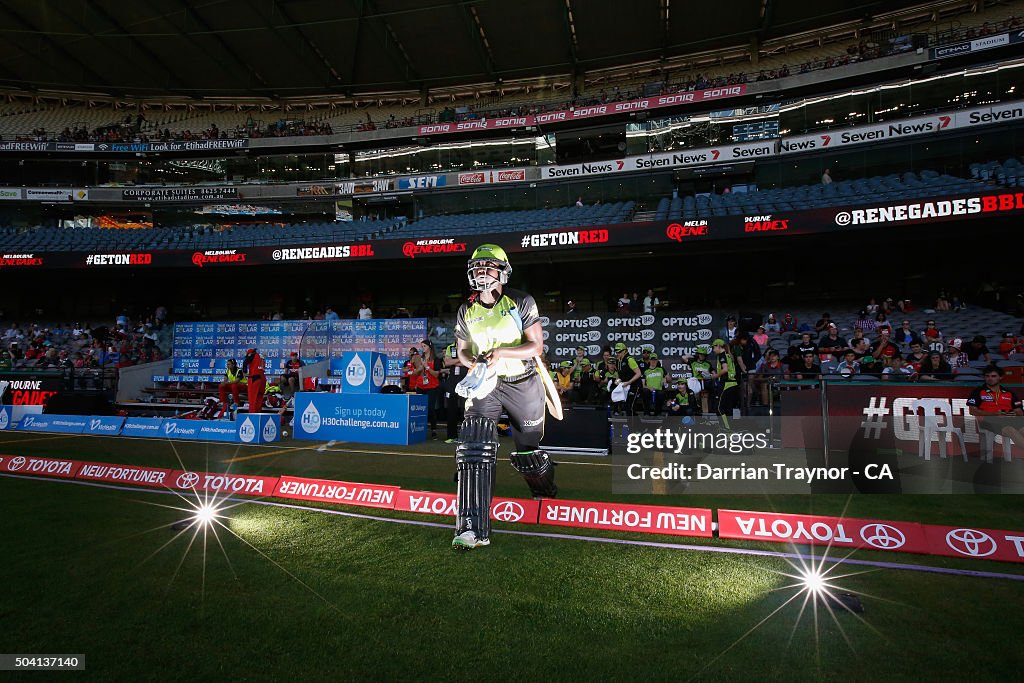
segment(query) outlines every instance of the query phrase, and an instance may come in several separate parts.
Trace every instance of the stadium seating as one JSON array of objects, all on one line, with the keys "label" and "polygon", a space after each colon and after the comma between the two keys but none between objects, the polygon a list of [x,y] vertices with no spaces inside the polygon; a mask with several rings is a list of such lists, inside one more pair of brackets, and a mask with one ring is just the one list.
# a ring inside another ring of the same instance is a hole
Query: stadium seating
[{"label": "stadium seating", "polygon": [[688,220],[730,215],[755,215],[862,204],[872,202],[885,202],[962,194],[984,189],[979,180],[967,180],[925,169],[918,174],[911,172],[853,180],[836,181],[828,185],[819,184],[744,192],[690,196],[674,200],[663,199],[656,211],[657,219]]},{"label": "stadium seating", "polygon": [[299,244],[401,237],[428,237],[510,231],[522,231],[619,224],[639,219],[688,220],[734,215],[743,216],[955,195],[979,191],[992,181],[1011,185],[1020,182],[1017,160],[1011,159],[1003,163],[974,164],[971,168],[973,179],[963,179],[929,170],[820,184],[752,191],[668,198],[662,198],[652,213],[638,214],[634,201],[519,211],[499,211],[430,216],[411,222],[399,218],[371,221],[241,225],[220,229],[207,225],[182,228],[165,227],[133,230],[40,227],[24,230],[0,227],[0,249],[24,251],[75,251],[159,249],[212,249],[281,244]]}]

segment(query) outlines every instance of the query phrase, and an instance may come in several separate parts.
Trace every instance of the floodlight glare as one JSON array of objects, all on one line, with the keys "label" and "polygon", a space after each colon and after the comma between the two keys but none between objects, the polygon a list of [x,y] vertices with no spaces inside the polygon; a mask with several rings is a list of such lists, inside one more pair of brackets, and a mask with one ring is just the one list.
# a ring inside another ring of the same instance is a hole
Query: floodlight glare
[{"label": "floodlight glare", "polygon": [[812,593],[820,593],[825,589],[826,585],[823,576],[817,570],[813,569],[802,572],[802,581],[805,588]]},{"label": "floodlight glare", "polygon": [[175,523],[171,528],[176,531],[181,531],[195,524],[202,526],[210,525],[218,515],[218,508],[214,506],[204,503],[196,508],[192,517]]},{"label": "floodlight glare", "polygon": [[195,519],[199,524],[204,525],[211,523],[217,514],[217,508],[205,504],[199,507],[195,515]]}]

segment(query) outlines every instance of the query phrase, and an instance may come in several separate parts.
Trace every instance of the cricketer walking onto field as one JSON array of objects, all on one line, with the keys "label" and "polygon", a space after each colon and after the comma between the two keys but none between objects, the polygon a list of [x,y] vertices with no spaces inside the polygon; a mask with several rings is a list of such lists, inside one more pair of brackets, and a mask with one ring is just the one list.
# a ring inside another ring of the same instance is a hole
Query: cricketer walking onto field
[{"label": "cricketer walking onto field", "polygon": [[547,453],[538,448],[544,432],[545,412],[545,386],[537,370],[537,360],[543,353],[543,337],[537,305],[533,297],[524,292],[506,287],[512,270],[504,249],[494,244],[484,244],[477,248],[469,259],[467,277],[474,293],[457,313],[456,330],[458,360],[471,371],[460,385],[467,393],[465,416],[460,430],[456,456],[458,487],[458,510],[453,548],[468,549],[489,544],[491,502],[493,495],[498,444],[497,422],[503,411],[508,415],[515,447],[510,459],[512,466],[523,476],[534,497],[554,497],[557,493],[554,478],[554,465]]}]

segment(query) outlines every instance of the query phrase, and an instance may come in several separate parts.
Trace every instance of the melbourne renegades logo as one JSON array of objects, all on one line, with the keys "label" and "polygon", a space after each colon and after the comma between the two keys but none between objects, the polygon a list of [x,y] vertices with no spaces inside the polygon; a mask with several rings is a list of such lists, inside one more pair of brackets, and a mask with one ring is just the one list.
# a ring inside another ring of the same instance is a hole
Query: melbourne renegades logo
[{"label": "melbourne renegades logo", "polygon": [[466,243],[458,243],[451,239],[438,239],[436,240],[418,240],[414,242],[410,241],[403,244],[402,251],[403,255],[409,258],[414,258],[418,255],[429,254],[439,254],[462,253],[466,252]]},{"label": "melbourne renegades logo", "polygon": [[223,263],[242,263],[246,261],[246,256],[244,252],[240,253],[235,250],[222,250],[216,251],[195,252],[192,256],[191,262],[198,267],[202,267],[206,264]]},{"label": "melbourne renegades logo", "polygon": [[708,236],[708,226],[703,220],[699,222],[688,222],[685,224],[673,223],[666,227],[666,236],[670,239],[678,242],[682,242],[684,238],[704,236]]}]

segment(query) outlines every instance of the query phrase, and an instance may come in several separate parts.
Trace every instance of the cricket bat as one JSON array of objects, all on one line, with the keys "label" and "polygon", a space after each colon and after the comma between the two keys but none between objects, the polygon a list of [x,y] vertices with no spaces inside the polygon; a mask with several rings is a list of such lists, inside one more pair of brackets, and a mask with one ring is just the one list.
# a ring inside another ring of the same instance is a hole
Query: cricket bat
[{"label": "cricket bat", "polygon": [[563,418],[563,413],[561,401],[549,372],[542,358],[539,355],[534,357],[537,372],[540,374],[544,387],[545,393],[545,403],[551,416],[560,422]]}]

